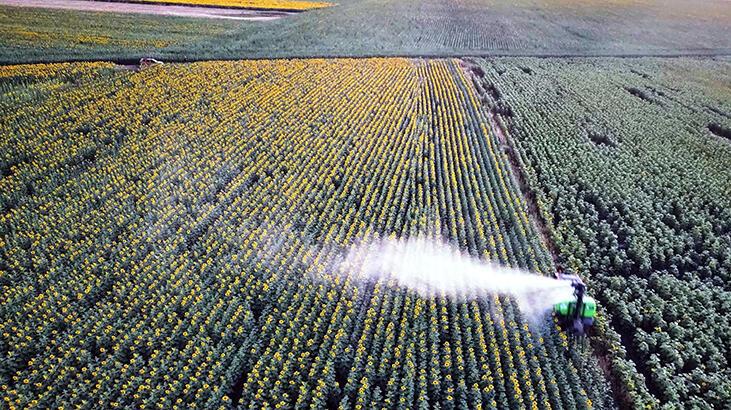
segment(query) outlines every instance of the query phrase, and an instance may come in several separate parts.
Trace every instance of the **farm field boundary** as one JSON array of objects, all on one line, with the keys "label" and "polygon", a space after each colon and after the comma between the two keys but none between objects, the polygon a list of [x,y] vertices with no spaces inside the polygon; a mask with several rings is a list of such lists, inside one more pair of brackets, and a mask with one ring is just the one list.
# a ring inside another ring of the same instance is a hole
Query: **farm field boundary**
[{"label": "farm field boundary", "polygon": [[[277,57],[225,58],[218,59],[178,58],[168,58],[158,55],[140,55],[139,57],[129,58],[87,59],[82,58],[52,59],[41,59],[24,62],[0,59],[0,66],[6,66],[31,64],[80,63],[92,63],[104,61],[123,66],[136,65],[141,58],[152,57],[160,59],[166,63],[177,64],[208,62],[232,62],[245,60],[256,61],[281,60],[283,61],[296,60],[323,59],[344,59],[403,58],[428,60],[432,59],[455,58],[467,60],[475,58],[492,58],[501,59],[520,58],[553,59],[639,59],[647,58],[676,59],[690,58],[699,59],[719,59],[724,60],[731,59],[731,50],[720,52],[711,52],[705,53],[695,50],[686,54],[681,53],[625,54],[552,54],[548,53],[539,55],[531,54],[492,53],[476,54],[445,53],[441,54],[425,54],[413,55],[403,54],[393,55],[385,54],[354,56],[346,56],[334,54],[311,56]],[[0,3],[4,1],[15,1],[13,0],[0,0]]]}]

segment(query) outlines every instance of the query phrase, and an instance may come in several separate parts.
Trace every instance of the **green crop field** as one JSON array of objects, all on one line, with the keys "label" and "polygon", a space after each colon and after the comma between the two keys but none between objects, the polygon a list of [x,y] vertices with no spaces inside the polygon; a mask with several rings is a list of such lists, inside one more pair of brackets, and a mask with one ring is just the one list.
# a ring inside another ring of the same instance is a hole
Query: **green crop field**
[{"label": "green crop field", "polygon": [[[344,0],[332,6],[260,20],[234,20],[0,6],[0,156],[0,409],[216,408],[225,409],[726,409],[731,401],[731,41],[731,3],[726,1],[462,0]],[[562,274],[577,274],[583,284],[559,279]]]},{"label": "green crop field", "polygon": [[274,21],[252,21],[232,22],[223,20],[195,19],[0,7],[0,63],[64,61],[70,59],[131,59],[149,56],[180,60],[331,56],[406,56],[521,55],[570,55],[715,54],[731,52],[731,37],[727,34],[731,21],[731,6],[724,0],[704,1],[703,8],[684,0],[631,2],[626,1],[526,0],[514,1],[492,0],[342,0],[334,7],[310,11]]},{"label": "green crop field", "polygon": [[524,59],[520,60],[479,60],[484,76],[477,81],[491,113],[514,142],[515,157],[547,223],[565,264],[585,273],[597,290],[597,296],[607,309],[610,327],[621,336],[598,342],[608,349],[621,340],[629,356],[644,376],[652,393],[664,403],[682,403],[686,406],[722,408],[731,401],[731,370],[727,365],[731,352],[727,337],[731,324],[725,312],[731,307],[729,289],[731,266],[731,63],[727,61],[678,59],[582,60]]}]

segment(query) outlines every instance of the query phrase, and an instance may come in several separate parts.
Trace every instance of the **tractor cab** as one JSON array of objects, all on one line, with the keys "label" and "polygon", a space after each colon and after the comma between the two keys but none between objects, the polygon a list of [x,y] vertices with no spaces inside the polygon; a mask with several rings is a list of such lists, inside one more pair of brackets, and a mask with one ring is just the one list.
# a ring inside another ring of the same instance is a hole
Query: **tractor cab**
[{"label": "tractor cab", "polygon": [[593,326],[597,307],[595,299],[585,295],[586,286],[580,278],[576,275],[559,274],[558,277],[561,280],[571,281],[571,285],[574,289],[573,297],[567,299],[559,302],[554,305],[554,313],[558,318],[561,326],[579,336],[583,336],[589,327]]}]

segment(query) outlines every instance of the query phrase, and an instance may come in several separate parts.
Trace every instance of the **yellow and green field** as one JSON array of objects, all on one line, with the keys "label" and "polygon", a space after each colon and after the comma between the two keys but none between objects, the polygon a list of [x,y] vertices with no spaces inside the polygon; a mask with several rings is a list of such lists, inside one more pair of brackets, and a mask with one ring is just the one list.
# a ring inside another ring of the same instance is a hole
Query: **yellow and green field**
[{"label": "yellow and green field", "polygon": [[155,3],[178,4],[202,6],[245,8],[253,9],[276,10],[301,11],[326,7],[330,7],[334,3],[297,0],[139,0],[140,2],[149,3]]},{"label": "yellow and green field", "polygon": [[[731,401],[731,321],[731,56],[730,2],[550,0],[135,0],[103,3],[63,0],[0,0],[0,409],[480,409],[501,410],[725,408]],[[580,332],[566,301],[582,299],[561,274],[580,276],[599,309],[595,321]],[[402,251],[408,244],[419,246],[417,255]]]},{"label": "yellow and green field", "polygon": [[12,153],[3,162],[2,298],[7,302],[0,327],[6,349],[2,385],[5,404],[12,408],[76,406],[177,408],[194,403],[207,408],[236,404],[260,408],[340,404],[346,407],[460,405],[543,407],[588,406],[608,400],[594,382],[584,380],[576,369],[586,358],[567,359],[565,335],[554,330],[545,335],[528,328],[512,299],[500,297],[460,304],[443,298],[425,299],[381,282],[365,288],[329,269],[329,259],[359,240],[423,234],[435,239],[448,237],[473,256],[548,273],[554,270],[544,245],[535,236],[500,149],[458,60],[344,59],[336,60],[248,61],[165,65],[134,72],[100,64],[7,67],[0,71],[9,84],[3,90],[2,151]]}]

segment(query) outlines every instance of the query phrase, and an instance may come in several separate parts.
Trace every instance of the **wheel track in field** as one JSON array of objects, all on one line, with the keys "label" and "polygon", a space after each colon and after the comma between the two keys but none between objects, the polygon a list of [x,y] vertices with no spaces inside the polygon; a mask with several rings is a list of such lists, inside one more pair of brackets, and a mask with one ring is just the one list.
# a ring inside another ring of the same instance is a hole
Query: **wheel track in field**
[{"label": "wheel track in field", "polygon": [[[491,105],[487,97],[490,90],[484,89],[481,81],[484,76],[484,70],[470,58],[463,58],[460,65],[466,76],[472,80],[472,85],[480,99],[489,127],[489,131],[494,133],[498,140],[502,152],[506,155],[510,169],[510,177],[522,196],[526,204],[528,216],[540,239],[547,249],[558,272],[563,270],[559,250],[553,238],[547,222],[540,211],[537,202],[535,192],[528,183],[513,139],[497,117],[502,114],[496,111],[496,107]],[[611,369],[611,361],[609,357],[609,352],[604,343],[593,343],[590,347],[592,356],[596,359],[603,375],[609,381],[612,395],[621,408],[634,408],[631,400],[625,393],[621,382]],[[597,337],[603,337],[599,333]]]},{"label": "wheel track in field", "polygon": [[472,79],[472,84],[481,102],[488,121],[489,130],[495,134],[498,140],[501,151],[506,155],[510,169],[510,178],[518,189],[525,202],[529,219],[541,241],[547,248],[554,264],[558,271],[564,270],[560,261],[558,248],[552,239],[548,225],[541,213],[537,204],[535,192],[529,185],[523,170],[513,141],[498,120],[494,107],[490,107],[485,95],[488,91],[483,88],[480,82],[484,74],[481,68],[468,59],[462,59],[460,65],[468,77]]}]

